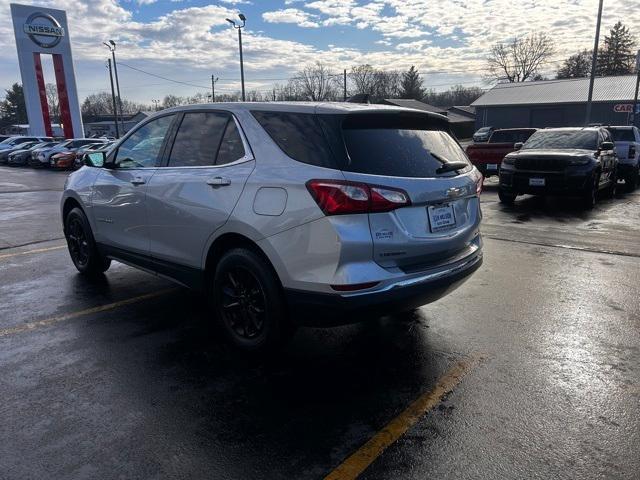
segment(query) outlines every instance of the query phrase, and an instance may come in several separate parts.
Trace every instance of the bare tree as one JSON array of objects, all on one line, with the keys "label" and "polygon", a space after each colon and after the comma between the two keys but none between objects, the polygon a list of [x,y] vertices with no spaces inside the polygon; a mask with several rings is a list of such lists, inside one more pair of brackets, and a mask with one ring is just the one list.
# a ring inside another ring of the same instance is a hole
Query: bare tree
[{"label": "bare tree", "polygon": [[376,70],[369,64],[354,66],[348,75],[349,81],[352,83],[351,94],[367,94],[372,95],[375,89],[376,78]]},{"label": "bare tree", "polygon": [[488,76],[491,80],[506,80],[510,82],[522,82],[532,79],[538,72],[543,63],[554,54],[555,48],[553,40],[543,32],[537,32],[524,37],[517,37],[506,43],[498,43],[492,46],[487,58]]},{"label": "bare tree", "polygon": [[335,100],[338,96],[338,83],[335,78],[331,73],[328,66],[320,62],[316,62],[314,65],[308,66],[296,74],[293,80],[300,92],[303,98],[312,101],[318,101]]}]

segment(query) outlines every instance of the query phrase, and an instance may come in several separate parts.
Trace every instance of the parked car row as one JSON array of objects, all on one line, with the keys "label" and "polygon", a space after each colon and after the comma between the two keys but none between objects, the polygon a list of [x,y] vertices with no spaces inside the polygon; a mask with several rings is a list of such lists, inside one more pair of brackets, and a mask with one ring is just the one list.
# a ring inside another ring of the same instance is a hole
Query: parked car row
[{"label": "parked car row", "polygon": [[107,149],[113,142],[101,138],[57,140],[50,137],[13,136],[0,142],[0,164],[12,166],[30,166],[34,168],[50,168],[66,170],[73,170],[82,166],[82,158],[85,152],[101,149]]},{"label": "parked car row", "polygon": [[[614,195],[619,181],[623,181],[625,189],[630,192],[637,188],[640,178],[640,132],[636,126],[597,126],[538,129],[516,129],[494,130],[487,143],[470,145],[466,150],[471,161],[486,176],[499,174],[499,197],[502,203],[511,204],[521,194],[574,196],[582,198],[585,207],[591,208],[596,204],[598,191],[604,190],[610,197]],[[519,141],[514,141],[518,135],[522,137]]]}]

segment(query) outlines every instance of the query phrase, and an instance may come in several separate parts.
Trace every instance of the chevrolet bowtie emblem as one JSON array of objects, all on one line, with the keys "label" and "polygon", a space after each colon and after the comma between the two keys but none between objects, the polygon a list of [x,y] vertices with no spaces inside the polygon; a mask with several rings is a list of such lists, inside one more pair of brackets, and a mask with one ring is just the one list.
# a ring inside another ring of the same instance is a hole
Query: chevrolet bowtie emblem
[{"label": "chevrolet bowtie emblem", "polygon": [[450,188],[446,191],[446,196],[450,198],[458,197],[463,195],[465,190],[464,188],[454,187]]}]

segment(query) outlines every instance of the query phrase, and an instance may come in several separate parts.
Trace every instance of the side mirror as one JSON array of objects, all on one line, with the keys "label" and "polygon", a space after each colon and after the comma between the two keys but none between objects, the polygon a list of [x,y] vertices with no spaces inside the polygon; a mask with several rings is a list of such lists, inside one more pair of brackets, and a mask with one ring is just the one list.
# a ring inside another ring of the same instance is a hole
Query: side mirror
[{"label": "side mirror", "polygon": [[614,143],[609,141],[605,141],[601,143],[600,148],[601,151],[610,151],[614,149]]},{"label": "side mirror", "polygon": [[514,145],[514,150],[517,151],[521,149],[523,145],[523,142],[516,142]]},{"label": "side mirror", "polygon": [[92,152],[84,154],[84,161],[85,165],[92,167],[96,167],[100,168],[105,166],[106,162],[106,156],[104,152],[100,152]]}]

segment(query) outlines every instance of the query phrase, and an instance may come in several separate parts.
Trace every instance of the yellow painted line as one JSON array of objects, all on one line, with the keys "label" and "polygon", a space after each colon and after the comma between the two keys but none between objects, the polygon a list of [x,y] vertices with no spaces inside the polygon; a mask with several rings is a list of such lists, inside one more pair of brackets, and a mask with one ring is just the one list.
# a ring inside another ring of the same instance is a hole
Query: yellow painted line
[{"label": "yellow painted line", "polygon": [[50,326],[63,321],[83,316],[107,311],[146,300],[164,295],[178,290],[178,288],[170,288],[111,303],[70,313],[37,321],[27,323],[0,330],[0,338],[16,334],[35,330],[39,328]]},{"label": "yellow painted line", "polygon": [[66,248],[66,245],[61,245],[59,246],[49,247],[37,249],[30,250],[26,251],[0,255],[0,260],[17,256],[46,252]]},{"label": "yellow painted line", "polygon": [[423,394],[341,464],[326,476],[324,480],[348,480],[355,479],[370,465],[391,445],[401,437],[429,411],[435,407],[441,400],[443,396],[452,390],[473,367],[477,363],[478,357],[473,357],[458,362],[441,378],[432,390]]}]

